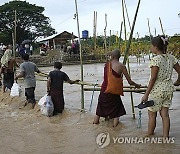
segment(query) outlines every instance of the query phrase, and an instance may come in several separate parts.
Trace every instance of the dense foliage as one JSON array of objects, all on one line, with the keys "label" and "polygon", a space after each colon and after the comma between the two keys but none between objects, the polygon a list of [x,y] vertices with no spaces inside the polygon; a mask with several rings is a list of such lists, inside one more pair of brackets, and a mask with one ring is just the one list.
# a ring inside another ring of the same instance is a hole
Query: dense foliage
[{"label": "dense foliage", "polygon": [[[132,40],[131,47],[129,53],[131,55],[139,56],[149,54],[150,52],[150,47],[151,45],[149,36],[144,36],[144,37],[136,39],[134,37]],[[99,35],[96,39],[96,50],[94,50],[94,38],[90,38],[85,40],[82,40],[82,45],[84,52],[89,53],[100,54],[104,54],[105,52],[104,37],[100,36]],[[121,53],[123,55],[126,48],[126,44],[127,42],[121,39],[120,42],[120,46],[119,43],[119,39],[117,36],[113,35],[111,37],[107,37],[107,52],[120,47]],[[175,35],[171,37],[168,37],[169,39],[168,51],[173,54],[177,57],[180,58],[180,37],[179,35]]]},{"label": "dense foliage", "polygon": [[44,7],[34,5],[29,3],[25,1],[10,1],[10,2],[3,4],[5,5],[0,6],[0,42],[2,42],[6,44],[11,43],[12,43],[12,33],[14,33],[15,25],[15,9],[17,13],[17,19],[16,21],[17,25],[16,29],[17,33],[17,43],[20,44],[23,40],[27,39],[34,40],[38,37],[41,36],[47,36],[51,35],[55,33],[55,30],[51,27],[49,18],[45,16],[44,17],[43,10],[44,12]]}]

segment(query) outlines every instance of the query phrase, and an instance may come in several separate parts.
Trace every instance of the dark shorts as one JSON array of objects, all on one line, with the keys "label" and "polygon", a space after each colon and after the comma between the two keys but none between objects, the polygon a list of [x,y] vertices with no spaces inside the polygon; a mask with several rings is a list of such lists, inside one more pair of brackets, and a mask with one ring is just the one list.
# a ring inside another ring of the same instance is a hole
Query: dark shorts
[{"label": "dark shorts", "polygon": [[31,104],[36,103],[35,99],[35,95],[34,90],[35,92],[35,87],[30,87],[32,88],[25,88],[25,93],[26,99],[28,102],[29,103],[33,103]]},{"label": "dark shorts", "polygon": [[6,72],[8,73],[3,73],[3,85],[9,89],[11,89],[13,85],[14,81],[14,72]]}]

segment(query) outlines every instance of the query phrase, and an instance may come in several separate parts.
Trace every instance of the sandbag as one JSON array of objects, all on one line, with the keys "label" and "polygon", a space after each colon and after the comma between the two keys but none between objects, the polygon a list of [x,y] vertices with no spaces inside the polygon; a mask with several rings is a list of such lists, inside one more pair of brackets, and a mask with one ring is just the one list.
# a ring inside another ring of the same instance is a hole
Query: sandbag
[{"label": "sandbag", "polygon": [[52,116],[53,116],[54,106],[52,101],[51,96],[50,96],[46,94],[46,95],[41,98],[38,103],[39,106],[40,104],[41,112],[42,114],[49,117]]},{"label": "sandbag", "polygon": [[20,87],[17,83],[13,83],[13,85],[11,89],[10,96],[20,96],[21,88]]}]

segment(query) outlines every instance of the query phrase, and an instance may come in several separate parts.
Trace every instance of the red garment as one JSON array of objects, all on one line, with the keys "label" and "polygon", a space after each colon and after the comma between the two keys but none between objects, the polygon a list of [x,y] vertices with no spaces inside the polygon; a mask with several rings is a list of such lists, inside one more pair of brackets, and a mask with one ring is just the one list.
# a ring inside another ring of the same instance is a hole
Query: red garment
[{"label": "red garment", "polygon": [[[107,85],[107,71],[108,63],[106,63],[104,69],[104,80],[102,84],[101,91],[98,99],[98,103],[96,111],[96,115],[97,115],[101,117],[105,117],[114,118],[122,116],[126,114],[126,113],[123,103],[122,105],[122,101],[120,95],[116,95],[108,93],[104,93],[106,89]],[[112,71],[113,75],[117,76],[115,77],[120,77],[120,75],[118,73],[113,70]]]}]

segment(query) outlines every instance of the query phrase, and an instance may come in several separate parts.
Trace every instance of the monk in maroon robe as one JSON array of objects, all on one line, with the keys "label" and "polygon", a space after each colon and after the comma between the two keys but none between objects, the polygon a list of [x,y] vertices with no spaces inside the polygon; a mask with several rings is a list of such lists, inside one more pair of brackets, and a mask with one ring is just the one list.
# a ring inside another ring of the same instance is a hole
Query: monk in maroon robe
[{"label": "monk in maroon robe", "polygon": [[[134,85],[136,87],[140,87],[140,85],[131,80],[131,79],[127,71],[126,66],[119,62],[120,55],[120,51],[117,49],[116,49],[111,52],[111,60],[105,64],[104,71],[104,81],[103,81],[99,97],[96,111],[96,115],[94,119],[94,124],[99,124],[99,120],[101,116],[102,117],[113,119],[113,127],[115,127],[118,125],[119,121],[119,117],[125,115],[126,113],[124,106],[121,99],[120,95],[109,93],[106,92],[106,91],[108,84],[108,74],[107,72],[109,64],[111,64],[111,69],[112,75],[116,78],[122,78],[122,75],[124,75],[130,85]],[[122,88],[123,91],[123,87],[119,87]],[[115,84],[117,84],[116,82]]]}]

